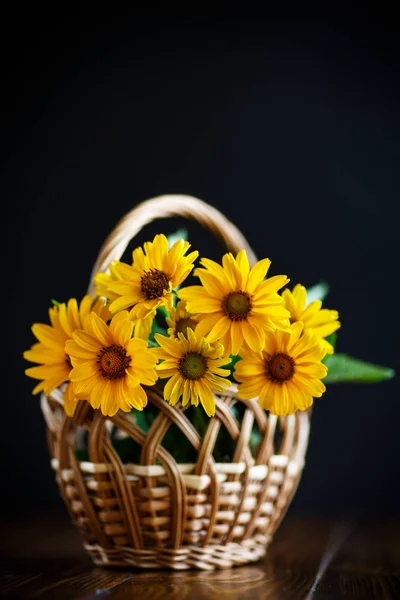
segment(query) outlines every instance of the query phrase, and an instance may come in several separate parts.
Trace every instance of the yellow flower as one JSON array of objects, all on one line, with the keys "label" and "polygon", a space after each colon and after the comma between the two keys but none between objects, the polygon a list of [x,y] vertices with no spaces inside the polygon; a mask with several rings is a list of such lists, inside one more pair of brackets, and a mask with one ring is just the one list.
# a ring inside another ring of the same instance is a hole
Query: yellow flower
[{"label": "yellow flower", "polygon": [[235,365],[235,377],[240,383],[238,387],[238,394],[240,398],[247,399],[258,397],[259,404],[273,414],[280,415],[288,415],[300,410],[304,410],[313,404],[313,397],[321,397],[326,387],[320,380],[327,375],[327,367],[320,362],[325,353],[316,336],[310,331],[302,335],[303,325],[300,321],[292,325],[292,331],[278,331],[266,333],[266,343],[264,351],[259,354],[246,353]]},{"label": "yellow flower", "polygon": [[[30,350],[24,352],[24,358],[42,365],[29,368],[25,371],[26,375],[42,381],[33,389],[33,395],[43,391],[47,395],[63,383],[69,381],[69,376],[72,366],[65,349],[65,344],[72,336],[75,329],[82,327],[83,323],[90,312],[95,312],[104,322],[109,316],[109,312],[102,299],[86,295],[80,303],[79,308],[75,298],[70,299],[67,304],[63,303],[49,309],[49,316],[51,325],[37,323],[33,325],[32,331],[39,342],[33,345]],[[73,416],[77,401],[74,394],[72,385],[68,385],[64,391],[64,408],[68,416]]]},{"label": "yellow flower", "polygon": [[[168,241],[164,234],[155,235],[153,242],[145,242],[144,250],[140,247],[133,250],[133,260],[132,265],[119,262],[114,263],[115,275],[119,280],[110,281],[106,286],[106,294],[115,294],[119,296],[111,302],[110,308],[111,312],[115,313],[128,308],[131,320],[143,319],[152,313],[154,315],[156,309],[163,303],[169,310],[172,306],[172,290],[181,284],[193,269],[193,263],[198,255],[197,251],[184,256],[191,245],[182,239],[178,240],[169,250]],[[105,279],[101,274],[96,276],[95,282],[104,285]]]},{"label": "yellow flower", "polygon": [[70,378],[74,385],[75,392],[79,399],[87,399],[94,409],[100,408],[104,416],[112,416],[120,409],[128,413],[133,407],[141,411],[147,403],[147,396],[141,384],[153,386],[158,376],[154,370],[157,361],[153,354],[148,350],[146,341],[138,338],[132,338],[133,323],[129,318],[128,311],[122,311],[113,317],[109,326],[94,313],[91,313],[84,323],[83,328],[75,331],[66,346],[73,368],[70,374]]},{"label": "yellow flower", "polygon": [[271,263],[269,259],[260,260],[251,270],[245,250],[241,250],[235,259],[231,253],[224,254],[222,266],[211,260],[203,258],[200,262],[205,268],[197,268],[194,273],[199,278],[203,286],[191,286],[180,290],[178,295],[187,302],[187,310],[198,315],[200,321],[196,328],[199,335],[204,336],[211,342],[218,340],[222,343],[227,354],[238,355],[243,344],[258,353],[264,346],[266,332],[278,328],[289,328],[289,313],[283,306],[283,301],[277,292],[281,288],[290,280],[284,275],[278,275],[268,279],[264,279]]},{"label": "yellow flower", "polygon": [[186,303],[182,300],[178,302],[176,307],[171,309],[170,313],[170,317],[166,317],[166,321],[168,325],[168,330],[167,332],[170,337],[177,338],[179,333],[183,333],[186,338],[188,326],[194,331],[198,323],[198,318],[195,316],[190,314],[186,309]]},{"label": "yellow flower", "polygon": [[186,338],[182,333],[178,333],[178,339],[171,338],[156,334],[155,339],[161,347],[152,349],[156,356],[164,361],[156,367],[160,378],[170,378],[164,388],[164,397],[171,405],[175,405],[181,397],[183,407],[190,403],[198,407],[199,400],[208,416],[213,416],[215,412],[215,402],[213,391],[219,392],[223,391],[231,385],[225,377],[229,376],[230,370],[220,368],[230,362],[230,357],[224,357],[224,347],[220,344],[211,344],[204,338],[197,335],[192,329],[188,328]]},{"label": "yellow flower", "polygon": [[340,328],[341,324],[338,320],[339,316],[337,310],[322,309],[322,302],[319,300],[312,301],[307,307],[307,292],[304,286],[298,284],[294,287],[292,292],[287,288],[281,293],[286,307],[289,311],[291,316],[290,318],[291,324],[301,320],[304,325],[303,333],[311,329],[319,340],[326,353],[330,354],[334,354],[334,348],[325,338],[333,333]]}]

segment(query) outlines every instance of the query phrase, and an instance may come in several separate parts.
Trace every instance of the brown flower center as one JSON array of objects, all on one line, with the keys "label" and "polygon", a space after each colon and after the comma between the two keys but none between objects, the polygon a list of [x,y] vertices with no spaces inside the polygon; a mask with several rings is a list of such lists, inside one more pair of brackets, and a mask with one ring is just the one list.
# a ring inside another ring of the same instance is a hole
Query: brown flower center
[{"label": "brown flower center", "polygon": [[248,315],[252,308],[251,299],[249,295],[245,292],[241,291],[233,292],[228,294],[223,298],[222,303],[222,309],[227,317],[234,321],[241,321],[246,319]]},{"label": "brown flower center", "polygon": [[111,380],[118,379],[125,376],[125,371],[129,366],[132,358],[127,354],[126,349],[118,345],[110,345],[112,346],[105,347],[101,349],[97,356],[98,360],[96,362],[99,366],[99,371],[103,377]]},{"label": "brown flower center", "polygon": [[187,329],[190,328],[194,330],[197,324],[197,322],[190,318],[182,318],[176,322],[175,327],[176,333],[183,333],[184,336],[187,336]]},{"label": "brown flower center", "polygon": [[150,269],[149,271],[145,271],[141,278],[141,289],[142,293],[146,300],[151,300],[161,298],[164,294],[165,291],[170,291],[170,279],[168,275],[163,271],[156,269]]},{"label": "brown flower center", "polygon": [[179,370],[182,376],[186,379],[196,380],[202,377],[206,373],[207,369],[207,361],[205,357],[198,353],[188,352],[180,359],[179,366]]},{"label": "brown flower center", "polygon": [[295,367],[295,363],[292,357],[284,353],[274,353],[267,359],[266,364],[266,373],[267,377],[271,379],[275,383],[282,383],[291,379],[294,373]]}]

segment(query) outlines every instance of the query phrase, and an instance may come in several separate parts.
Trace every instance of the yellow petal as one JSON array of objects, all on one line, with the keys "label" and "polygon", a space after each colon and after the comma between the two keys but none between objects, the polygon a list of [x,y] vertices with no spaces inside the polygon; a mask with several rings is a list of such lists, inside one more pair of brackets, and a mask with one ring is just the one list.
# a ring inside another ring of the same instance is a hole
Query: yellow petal
[{"label": "yellow petal", "polygon": [[216,407],[215,403],[215,399],[213,394],[208,386],[203,379],[196,380],[198,391],[198,396],[201,403],[207,415],[210,417],[214,416]]},{"label": "yellow petal", "polygon": [[89,317],[88,323],[92,333],[96,338],[104,347],[108,347],[114,343],[113,337],[109,328],[99,316],[92,312]]},{"label": "yellow petal", "polygon": [[65,353],[60,350],[51,349],[44,346],[40,344],[41,348],[34,350],[32,349],[24,352],[23,357],[27,360],[31,362],[46,364],[62,363],[65,358]]},{"label": "yellow petal", "polygon": [[61,379],[61,382],[68,379],[69,369],[65,362],[64,363],[52,364],[31,367],[25,370],[25,374],[35,379],[44,379],[55,376],[57,373]]},{"label": "yellow petal", "polygon": [[308,393],[295,383],[294,378],[289,382],[288,389],[289,387],[289,393],[292,397],[293,401],[299,410],[305,410],[313,404],[313,400],[312,395]]},{"label": "yellow petal", "polygon": [[170,354],[177,358],[181,358],[182,354],[182,350],[178,341],[172,338],[168,338],[160,334],[155,334],[155,338],[158,344]]},{"label": "yellow petal", "polygon": [[58,331],[48,325],[39,323],[32,326],[32,331],[36,338],[41,342],[47,347],[54,347],[56,348],[63,347],[67,338],[66,334],[62,335]]},{"label": "yellow petal", "polygon": [[74,367],[70,373],[70,377],[71,381],[79,381],[83,379],[87,379],[95,375],[99,375],[98,365],[91,361],[86,362],[80,365],[81,366]]},{"label": "yellow petal", "polygon": [[218,320],[209,333],[207,337],[210,342],[213,342],[218,340],[227,333],[229,329],[232,322],[226,317],[223,317]]},{"label": "yellow petal", "polygon": [[256,289],[259,285],[264,279],[266,275],[271,264],[271,260],[267,258],[262,260],[261,260],[254,265],[251,270],[248,278],[248,282],[247,291],[250,295],[254,293]]},{"label": "yellow petal", "polygon": [[307,294],[306,292],[306,288],[300,284],[298,284],[294,287],[293,291],[293,295],[297,306],[300,311],[304,311],[306,304],[306,298]]},{"label": "yellow petal", "polygon": [[134,327],[134,336],[147,341],[150,335],[153,323],[154,318],[156,313],[153,312],[143,319],[139,319],[135,322]]},{"label": "yellow petal", "polygon": [[257,327],[255,318],[254,320],[248,319],[247,321],[243,322],[242,326],[244,334],[244,339],[248,346],[255,352],[261,352],[265,346],[265,333],[263,329],[259,326]]},{"label": "yellow petal", "polygon": [[229,282],[230,286],[233,291],[240,289],[241,285],[241,275],[234,258],[231,253],[227,253],[222,257],[222,262],[225,274]]},{"label": "yellow petal", "polygon": [[240,284],[242,290],[247,288],[248,279],[250,271],[250,267],[246,251],[243,249],[238,252],[236,259],[236,262],[239,268],[240,274],[241,275],[240,280]]},{"label": "yellow petal", "polygon": [[[93,353],[97,354],[102,346],[101,341],[97,340],[95,336],[91,334],[86,331],[79,329],[81,330],[76,330],[73,334],[73,338],[74,342],[83,348]],[[66,347],[68,354],[73,354],[72,346],[70,341],[66,341]]]},{"label": "yellow petal", "polygon": [[233,321],[230,328],[232,348],[232,353],[235,357],[238,354],[244,341],[242,327],[240,322]]},{"label": "yellow petal", "polygon": [[178,372],[167,382],[164,388],[164,396],[165,400],[169,401],[174,387],[178,382],[181,377],[180,373]]},{"label": "yellow petal", "polygon": [[115,313],[121,310],[127,309],[127,308],[131,307],[137,303],[137,296],[132,294],[128,296],[122,296],[113,301],[110,305],[109,308],[112,313]]},{"label": "yellow petal", "polygon": [[133,322],[130,320],[128,311],[121,311],[115,315],[112,319],[109,327],[110,331],[115,343],[125,348],[132,335],[133,327]]},{"label": "yellow petal", "polygon": [[[196,274],[199,278],[207,293],[211,298],[221,299],[223,293],[221,289],[221,283],[214,274],[204,269],[197,269]],[[201,286],[192,286],[195,287],[199,287],[201,290]]]},{"label": "yellow petal", "polygon": [[214,314],[200,317],[198,325],[196,327],[196,333],[198,337],[204,337],[211,331],[214,326],[220,319],[224,317],[223,312],[219,312]]},{"label": "yellow petal", "polygon": [[64,409],[68,417],[72,417],[74,414],[77,405],[78,399],[75,397],[73,385],[70,382],[66,387],[63,394],[64,405]]},{"label": "yellow petal", "polygon": [[89,399],[92,390],[100,379],[99,374],[97,374],[89,378],[75,382],[73,383],[74,387],[75,395],[81,399]]}]

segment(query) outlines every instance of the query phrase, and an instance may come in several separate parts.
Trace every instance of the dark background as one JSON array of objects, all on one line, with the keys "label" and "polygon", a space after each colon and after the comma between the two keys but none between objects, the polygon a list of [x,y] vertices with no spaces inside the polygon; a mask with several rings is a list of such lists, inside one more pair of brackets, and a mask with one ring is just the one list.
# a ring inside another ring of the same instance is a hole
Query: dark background
[{"label": "dark background", "polygon": [[[44,423],[37,398],[30,395],[35,382],[25,377],[22,353],[35,341],[29,329],[33,322],[46,322],[49,300],[83,296],[99,247],[121,217],[139,201],[163,193],[190,193],[216,206],[243,231],[258,256],[272,258],[271,274],[285,273],[308,287],[324,278],[332,286],[325,305],[340,311],[342,326],[338,339],[338,351],[399,370],[398,296],[399,93],[398,23],[392,13],[364,8],[336,14],[297,13],[286,6],[286,13],[246,16],[238,12],[224,18],[121,15],[119,23],[105,14],[102,25],[78,15],[54,19],[50,25],[38,14],[3,22],[6,42],[2,58],[4,112],[2,129],[1,196],[7,202],[6,273],[3,279],[3,317],[9,331],[1,370],[8,389],[2,400],[1,461],[2,501],[7,512],[59,505],[58,491],[49,464]],[[291,510],[299,512],[364,515],[399,511],[399,383],[396,379],[376,385],[333,385],[315,404],[306,470]],[[204,254],[219,259],[219,246],[198,226],[188,224],[191,241]],[[167,233],[183,223],[178,219],[147,228],[138,243],[160,230]]]}]

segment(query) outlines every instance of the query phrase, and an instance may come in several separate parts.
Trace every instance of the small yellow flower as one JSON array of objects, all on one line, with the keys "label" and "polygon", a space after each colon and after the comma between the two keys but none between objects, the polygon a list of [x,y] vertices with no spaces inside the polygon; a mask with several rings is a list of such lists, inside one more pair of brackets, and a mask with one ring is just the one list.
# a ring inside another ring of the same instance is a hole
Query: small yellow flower
[{"label": "small yellow flower", "polygon": [[186,338],[188,326],[194,331],[198,323],[198,318],[195,316],[190,314],[186,309],[186,303],[182,300],[178,302],[176,307],[171,309],[170,313],[170,317],[166,317],[166,321],[168,325],[168,330],[167,332],[170,337],[177,338],[179,333],[183,333]]},{"label": "small yellow flower", "polygon": [[225,377],[229,376],[230,370],[220,368],[230,363],[230,358],[224,355],[224,347],[220,344],[211,344],[204,338],[198,335],[189,327],[186,332],[187,338],[180,332],[177,339],[156,334],[155,339],[161,347],[152,349],[156,356],[163,361],[156,367],[160,378],[170,378],[164,388],[164,397],[171,405],[175,405],[181,397],[183,407],[190,403],[198,407],[199,400],[208,416],[215,416],[215,402],[213,391],[222,392],[232,384]]},{"label": "small yellow flower", "polygon": [[231,253],[224,254],[222,266],[211,260],[203,258],[200,262],[206,268],[197,268],[194,273],[200,280],[203,286],[191,286],[180,290],[178,296],[186,301],[188,312],[198,315],[199,321],[195,331],[212,342],[219,340],[223,345],[227,354],[238,355],[243,345],[259,353],[264,346],[266,332],[280,328],[289,328],[289,312],[284,308],[282,299],[277,292],[289,281],[284,274],[265,279],[271,261],[267,259],[261,260],[251,270],[245,250],[241,250],[235,259]]},{"label": "small yellow flower", "polygon": [[236,363],[234,376],[239,383],[238,394],[240,398],[249,399],[258,397],[259,404],[273,414],[280,415],[288,415],[300,410],[304,410],[313,404],[313,397],[321,397],[326,388],[321,379],[327,375],[327,367],[320,362],[325,353],[316,336],[310,331],[302,335],[303,325],[300,321],[292,325],[292,331],[278,331],[266,333],[266,343],[264,351],[259,354],[245,353],[242,359]]},{"label": "small yellow flower", "polygon": [[113,300],[110,306],[110,312],[115,313],[128,308],[131,320],[143,319],[151,314],[155,315],[155,311],[162,303],[169,311],[172,306],[172,291],[184,281],[194,267],[193,263],[198,255],[197,251],[184,256],[190,247],[189,242],[179,239],[169,250],[166,235],[160,234],[155,236],[153,242],[146,242],[143,248],[136,248],[133,252],[133,260],[132,265],[119,262],[113,264],[115,281],[106,282],[103,274],[97,275],[95,279],[96,284],[106,287],[105,295],[116,294],[117,298]]},{"label": "small yellow flower", "polygon": [[287,288],[281,293],[286,307],[290,313],[290,318],[291,324],[301,320],[304,325],[303,333],[306,333],[311,328],[319,340],[326,353],[330,354],[334,354],[334,348],[325,338],[333,333],[340,328],[339,315],[336,310],[322,309],[322,301],[316,300],[307,305],[307,292],[304,286],[298,284],[294,287],[292,292]]},{"label": "small yellow flower", "polygon": [[157,378],[155,367],[157,360],[147,347],[147,343],[143,339],[131,338],[134,324],[130,319],[127,311],[122,311],[113,317],[109,326],[94,313],[91,313],[84,323],[83,328],[75,331],[66,346],[73,368],[69,376],[74,385],[75,393],[79,399],[88,400],[92,407],[96,409],[100,408],[104,416],[113,416],[120,409],[128,413],[133,407],[141,411],[147,403],[147,395],[141,384],[152,386],[156,382]]},{"label": "small yellow flower", "polygon": [[[32,331],[39,342],[33,345],[30,350],[24,352],[24,358],[41,365],[29,368],[25,371],[26,375],[42,381],[33,389],[33,395],[43,391],[47,395],[63,383],[69,381],[69,374],[72,368],[70,359],[65,349],[65,344],[72,336],[75,329],[82,327],[85,320],[91,311],[95,312],[104,322],[109,316],[109,312],[103,300],[86,295],[80,303],[79,308],[76,299],[70,299],[67,304],[63,303],[49,309],[49,316],[51,325],[37,323],[33,325]],[[72,385],[67,385],[64,391],[64,408],[68,416],[73,416],[77,401],[74,394]]]}]

